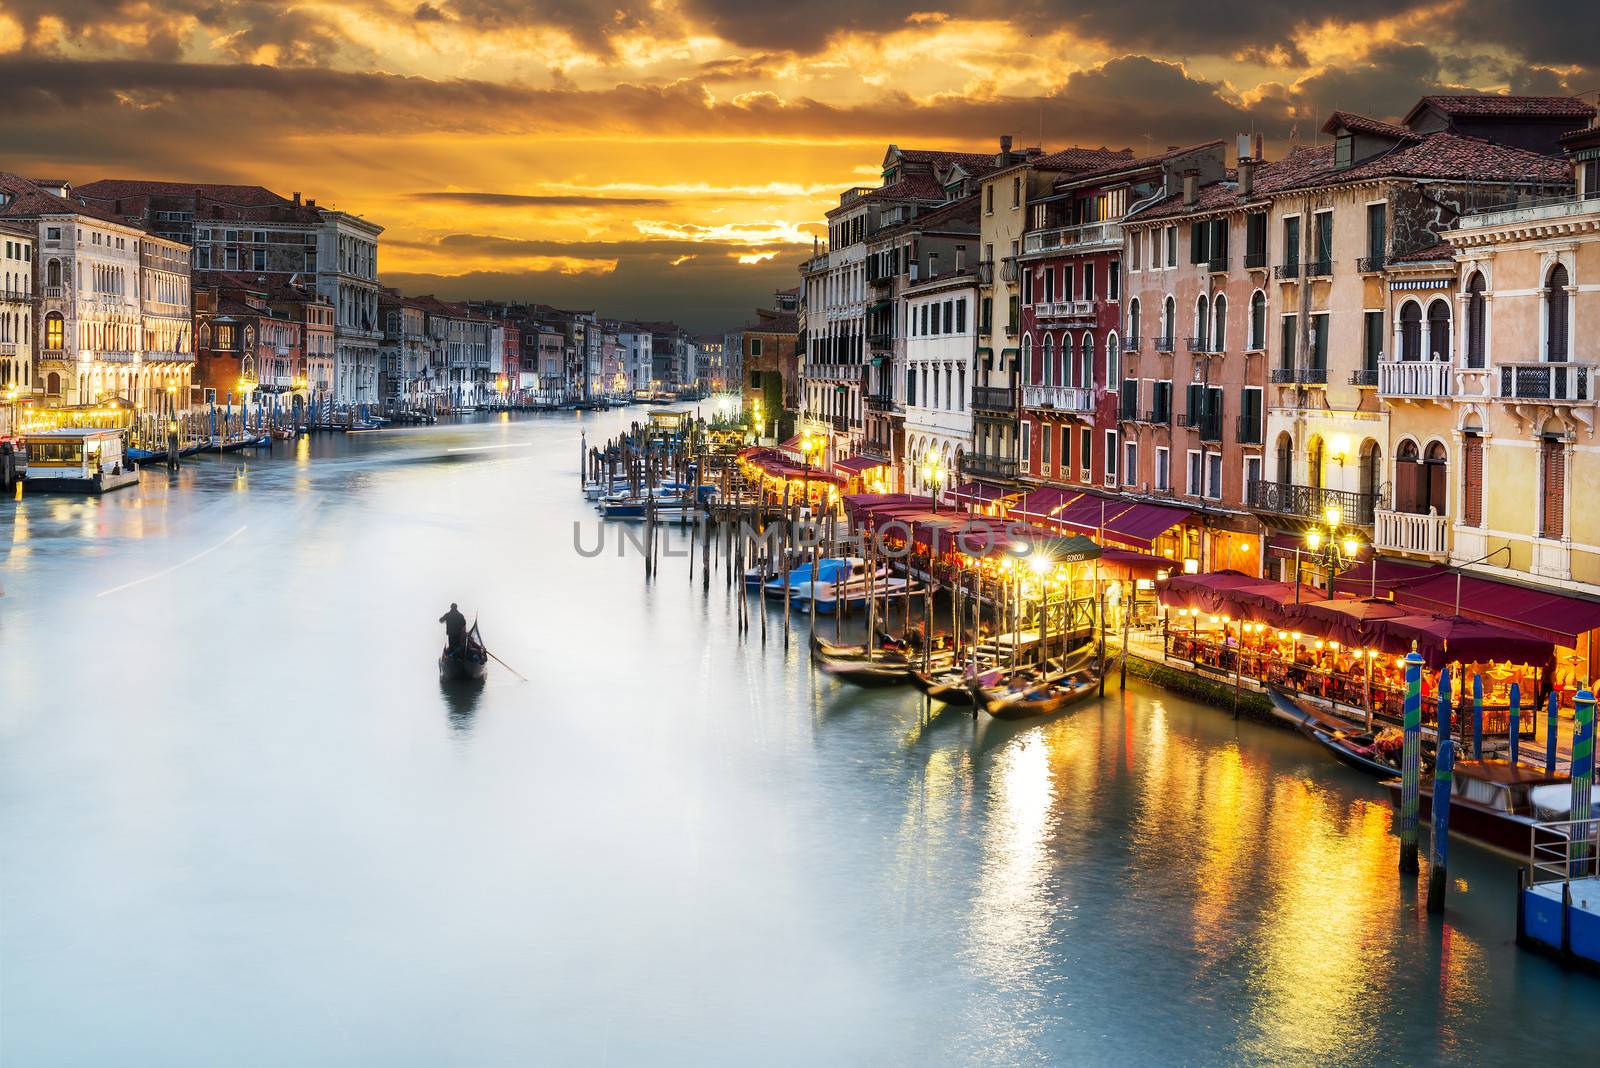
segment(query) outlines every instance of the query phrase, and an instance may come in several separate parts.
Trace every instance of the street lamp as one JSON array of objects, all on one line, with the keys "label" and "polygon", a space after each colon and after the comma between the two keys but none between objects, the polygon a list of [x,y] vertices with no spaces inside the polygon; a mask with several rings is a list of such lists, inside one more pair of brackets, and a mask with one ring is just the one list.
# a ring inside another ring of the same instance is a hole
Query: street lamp
[{"label": "street lamp", "polygon": [[764,436],[764,413],[762,401],[758,399],[753,401],[752,408],[753,420],[755,424],[757,443],[758,445]]},{"label": "street lamp", "polygon": [[937,512],[939,492],[945,477],[945,472],[938,453],[930,450],[925,460],[923,469],[924,481],[932,488],[932,511]]},{"label": "street lamp", "polygon": [[1329,503],[1323,514],[1323,524],[1308,531],[1305,537],[1305,546],[1323,566],[1327,575],[1326,597],[1331,600],[1333,596],[1335,576],[1347,568],[1361,549],[1361,543],[1356,534],[1355,529],[1342,527],[1343,514],[1339,504]]}]

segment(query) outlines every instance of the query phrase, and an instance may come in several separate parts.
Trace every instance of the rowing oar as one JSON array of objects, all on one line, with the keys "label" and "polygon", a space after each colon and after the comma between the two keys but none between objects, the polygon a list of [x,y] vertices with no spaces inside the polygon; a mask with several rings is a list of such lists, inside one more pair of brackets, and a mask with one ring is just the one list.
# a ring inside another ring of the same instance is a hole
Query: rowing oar
[{"label": "rowing oar", "polygon": [[530,680],[512,668],[497,656],[485,648],[484,651],[487,655],[520,679],[525,682]]}]

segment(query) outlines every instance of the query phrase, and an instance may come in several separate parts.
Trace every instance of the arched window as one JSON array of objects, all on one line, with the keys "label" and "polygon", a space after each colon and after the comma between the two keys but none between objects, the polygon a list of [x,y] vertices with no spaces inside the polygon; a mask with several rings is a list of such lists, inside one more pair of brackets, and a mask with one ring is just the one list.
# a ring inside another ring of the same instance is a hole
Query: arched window
[{"label": "arched window", "polygon": [[1321,489],[1323,485],[1323,475],[1324,443],[1320,437],[1315,437],[1311,440],[1308,450],[1308,484],[1317,489]]},{"label": "arched window", "polygon": [[51,372],[47,375],[46,384],[46,391],[48,395],[57,396],[61,395],[61,377],[59,373],[55,372]]},{"label": "arched window", "polygon": [[1130,303],[1128,323],[1128,331],[1130,338],[1137,339],[1141,337],[1141,308],[1139,298],[1134,298]]},{"label": "arched window", "polygon": [[1175,331],[1175,299],[1170,295],[1165,299],[1162,329],[1162,336],[1170,349],[1171,344]]},{"label": "arched window", "polygon": [[44,348],[48,351],[60,351],[64,349],[64,319],[61,313],[52,311],[45,316],[45,337]]},{"label": "arched window", "polygon": [[1054,371],[1053,344],[1050,335],[1046,334],[1041,341],[1041,359],[1043,382],[1046,386],[1055,384],[1056,376]]},{"label": "arched window", "polygon": [[1449,361],[1452,355],[1451,332],[1451,316],[1449,304],[1443,299],[1436,299],[1430,303],[1428,310],[1429,340],[1429,353],[1430,359]]},{"label": "arched window", "polygon": [[1107,388],[1120,388],[1121,377],[1120,366],[1120,343],[1117,333],[1108,334],[1107,345]]},{"label": "arched window", "polygon": [[1546,306],[1546,359],[1550,362],[1565,362],[1569,356],[1568,274],[1564,265],[1558,263],[1550,271],[1547,279]]},{"label": "arched window", "polygon": [[62,285],[62,277],[61,262],[57,259],[52,259],[47,262],[46,269],[46,286],[58,287]]},{"label": "arched window", "polygon": [[1370,496],[1378,493],[1382,484],[1382,468],[1381,447],[1371,438],[1363,443],[1361,451],[1360,472],[1360,492]]},{"label": "arched window", "polygon": [[1218,295],[1214,303],[1213,313],[1212,352],[1225,352],[1227,308],[1226,296]]},{"label": "arched window", "polygon": [[1081,340],[1080,367],[1080,377],[1079,386],[1084,389],[1091,389],[1094,384],[1095,345],[1093,335],[1085,332]]},{"label": "arched window", "polygon": [[1024,384],[1032,384],[1034,380],[1032,373],[1032,342],[1031,335],[1024,335],[1022,340],[1021,353],[1022,366],[1021,379]]},{"label": "arched window", "polygon": [[1266,346],[1267,301],[1263,292],[1258,290],[1253,293],[1251,300],[1249,348],[1253,350],[1264,350]]},{"label": "arched window", "polygon": [[1199,347],[1203,350],[1207,347],[1210,336],[1210,303],[1208,298],[1203,294],[1197,299],[1194,329],[1192,335]]},{"label": "arched window", "polygon": [[1421,308],[1415,301],[1408,301],[1402,306],[1400,318],[1401,332],[1401,360],[1414,361],[1421,359]]},{"label": "arched window", "polygon": [[1474,272],[1468,283],[1467,316],[1466,366],[1470,368],[1485,368],[1486,342],[1485,332],[1486,322],[1486,282],[1481,272]]},{"label": "arched window", "polygon": [[1420,511],[1425,514],[1447,515],[1447,502],[1448,484],[1447,480],[1448,454],[1443,443],[1437,440],[1429,443],[1424,455],[1423,494]]},{"label": "arched window", "polygon": [[1415,441],[1406,438],[1396,449],[1394,479],[1394,504],[1397,511],[1412,514],[1425,513],[1426,487],[1419,447]]},{"label": "arched window", "polygon": [[1277,442],[1276,449],[1277,466],[1276,481],[1281,485],[1286,485],[1293,482],[1293,445],[1291,436],[1286,432],[1281,432]]}]

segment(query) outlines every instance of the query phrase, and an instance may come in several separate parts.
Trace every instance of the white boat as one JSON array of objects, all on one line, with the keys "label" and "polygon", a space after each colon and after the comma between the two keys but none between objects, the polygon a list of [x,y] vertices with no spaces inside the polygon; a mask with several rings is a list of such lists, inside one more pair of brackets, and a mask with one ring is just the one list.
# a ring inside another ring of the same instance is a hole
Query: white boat
[{"label": "white boat", "polygon": [[[753,588],[763,586],[769,594],[782,594],[786,585],[792,590],[810,582],[812,577],[812,563],[806,562],[790,570],[783,576],[761,575],[758,569],[747,569],[746,574],[746,585]],[[848,566],[860,566],[865,562],[860,558],[823,558],[818,565],[819,577],[826,581],[834,579],[842,569]]]},{"label": "white boat", "polygon": [[[830,613],[838,611],[842,603],[844,612],[865,606],[870,591],[864,574],[841,583],[819,583],[815,595],[817,612]],[[871,586],[870,595],[877,599],[920,593],[923,588],[921,583],[913,578],[909,580],[887,573],[887,569],[880,569]]]},{"label": "white boat", "polygon": [[116,430],[83,428],[59,428],[26,433],[27,465],[23,478],[27,492],[59,492],[95,495],[138,483],[138,469],[124,456],[122,432]]},{"label": "white boat", "polygon": [[[853,596],[858,586],[861,597],[865,596],[867,576],[867,569],[864,561],[858,558],[850,558],[848,574],[843,567],[835,569],[832,577],[825,577],[818,581],[808,579],[794,583],[790,598],[807,602],[815,597],[819,604],[836,601],[841,594],[847,597]],[[891,573],[887,567],[878,567],[874,577],[876,583],[880,585],[889,578]]]}]

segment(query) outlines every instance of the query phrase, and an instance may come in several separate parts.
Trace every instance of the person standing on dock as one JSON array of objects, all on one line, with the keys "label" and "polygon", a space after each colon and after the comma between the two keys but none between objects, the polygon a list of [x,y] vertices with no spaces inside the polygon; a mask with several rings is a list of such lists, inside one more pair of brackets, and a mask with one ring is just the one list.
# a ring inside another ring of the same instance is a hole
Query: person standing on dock
[{"label": "person standing on dock", "polygon": [[168,423],[167,432],[167,466],[170,471],[177,471],[179,464],[179,458],[180,446],[177,422],[173,421]]}]

